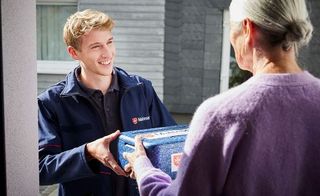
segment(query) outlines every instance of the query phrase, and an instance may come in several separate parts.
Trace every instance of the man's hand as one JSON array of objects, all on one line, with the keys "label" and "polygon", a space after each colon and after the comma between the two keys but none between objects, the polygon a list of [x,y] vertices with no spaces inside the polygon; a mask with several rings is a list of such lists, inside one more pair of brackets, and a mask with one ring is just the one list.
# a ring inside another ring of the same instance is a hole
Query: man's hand
[{"label": "man's hand", "polygon": [[86,147],[88,155],[98,160],[107,167],[108,167],[114,171],[117,175],[127,176],[127,175],[118,164],[114,158],[110,150],[110,143],[116,139],[121,134],[119,130],[117,130],[117,131],[111,134],[87,144]]},{"label": "man's hand", "polygon": [[126,166],[125,164],[124,170],[128,173],[130,173],[130,178],[136,179],[134,169],[133,167],[136,160],[138,158],[141,156],[147,156],[146,153],[145,149],[142,142],[142,138],[138,136],[136,136],[135,139],[135,151],[131,153],[124,152],[123,155],[123,157],[129,162]]}]

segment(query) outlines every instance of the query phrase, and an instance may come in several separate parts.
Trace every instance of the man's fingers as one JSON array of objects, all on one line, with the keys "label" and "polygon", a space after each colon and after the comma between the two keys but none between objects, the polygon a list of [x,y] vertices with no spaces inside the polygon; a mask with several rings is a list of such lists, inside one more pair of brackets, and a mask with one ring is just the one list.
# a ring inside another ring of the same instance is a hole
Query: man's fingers
[{"label": "man's fingers", "polygon": [[121,135],[121,132],[118,130],[113,133],[106,136],[105,135],[105,139],[110,140],[108,141],[112,141],[118,138],[119,135]]},{"label": "man's fingers", "polygon": [[132,170],[132,168],[130,164],[126,164],[124,168],[124,170],[127,174],[128,173]]},{"label": "man's fingers", "polygon": [[118,175],[120,175],[127,176],[127,175],[118,164],[115,160],[112,154],[110,153],[109,153],[104,160],[104,165],[105,165],[111,169]]},{"label": "man's fingers", "polygon": [[136,179],[134,171],[132,171],[129,176],[130,178],[135,179]]},{"label": "man's fingers", "polygon": [[113,161],[109,160],[108,163],[109,164],[111,169],[118,175],[127,176],[127,175],[117,163]]}]

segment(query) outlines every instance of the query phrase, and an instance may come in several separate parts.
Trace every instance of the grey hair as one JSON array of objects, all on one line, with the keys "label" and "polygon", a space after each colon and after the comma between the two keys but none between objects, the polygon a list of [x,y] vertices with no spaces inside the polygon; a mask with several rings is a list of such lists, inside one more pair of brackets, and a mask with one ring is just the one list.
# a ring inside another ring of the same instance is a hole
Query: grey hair
[{"label": "grey hair", "polygon": [[312,37],[313,27],[310,20],[306,5],[305,0],[243,0],[244,5],[243,8],[246,16],[256,24],[262,31],[267,37],[266,37],[272,45],[276,45],[281,44],[282,50],[288,50],[292,47],[294,47],[297,54],[299,48],[308,44]]}]

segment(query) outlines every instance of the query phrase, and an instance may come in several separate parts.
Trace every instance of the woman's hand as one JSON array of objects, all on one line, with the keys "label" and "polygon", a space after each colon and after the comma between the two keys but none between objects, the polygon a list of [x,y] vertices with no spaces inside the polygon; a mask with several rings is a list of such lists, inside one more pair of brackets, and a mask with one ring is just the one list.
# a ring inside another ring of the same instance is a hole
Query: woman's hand
[{"label": "woman's hand", "polygon": [[135,174],[134,169],[133,167],[136,160],[138,158],[142,156],[147,156],[146,153],[145,149],[142,142],[142,137],[140,136],[136,136],[135,139],[135,151],[131,153],[124,152],[123,155],[123,156],[129,163],[126,165],[125,165],[124,169],[126,173],[130,173],[129,177],[134,179],[136,178]]}]

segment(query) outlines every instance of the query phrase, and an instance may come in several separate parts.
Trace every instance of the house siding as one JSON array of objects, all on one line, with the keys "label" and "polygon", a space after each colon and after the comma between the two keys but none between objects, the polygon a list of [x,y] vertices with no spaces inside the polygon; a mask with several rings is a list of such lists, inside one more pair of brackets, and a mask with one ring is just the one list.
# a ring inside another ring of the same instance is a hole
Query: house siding
[{"label": "house siding", "polygon": [[116,54],[115,65],[120,67],[133,74],[137,74],[151,80],[157,93],[162,100],[163,98],[163,83],[164,77],[163,73],[164,67],[164,24],[165,4],[165,0],[114,0],[102,1],[104,0],[79,0],[79,9],[81,10],[89,8],[99,10],[105,12],[115,20],[115,26],[113,32],[117,52]]},{"label": "house siding", "polygon": [[64,79],[67,76],[64,74],[39,74],[38,72],[37,76],[38,84],[37,88],[38,90],[38,94],[39,94],[44,91],[49,87]]}]

